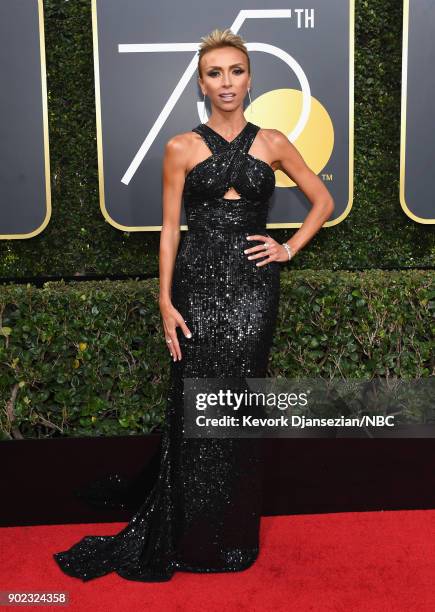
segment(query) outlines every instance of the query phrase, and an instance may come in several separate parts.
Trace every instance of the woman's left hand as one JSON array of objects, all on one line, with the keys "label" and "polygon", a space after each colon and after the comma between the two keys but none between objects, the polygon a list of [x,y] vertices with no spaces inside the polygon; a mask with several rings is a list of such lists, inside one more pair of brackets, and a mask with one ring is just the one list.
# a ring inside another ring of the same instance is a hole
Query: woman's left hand
[{"label": "woman's left hand", "polygon": [[251,235],[246,237],[248,239],[260,241],[263,243],[244,250],[244,254],[248,254],[248,259],[252,260],[262,258],[264,258],[255,265],[262,266],[273,261],[281,262],[285,262],[289,259],[287,251],[284,246],[276,241],[268,235]]}]

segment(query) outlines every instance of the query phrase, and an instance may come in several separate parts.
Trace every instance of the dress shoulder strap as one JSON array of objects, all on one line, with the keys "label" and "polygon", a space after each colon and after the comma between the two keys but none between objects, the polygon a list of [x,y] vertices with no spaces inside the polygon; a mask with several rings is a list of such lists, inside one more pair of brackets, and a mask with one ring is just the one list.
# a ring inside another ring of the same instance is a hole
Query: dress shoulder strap
[{"label": "dress shoulder strap", "polygon": [[213,155],[217,154],[221,151],[222,147],[221,141],[219,139],[213,132],[208,130],[204,124],[200,124],[193,128],[192,131],[198,133],[203,139],[211,151]]},{"label": "dress shoulder strap", "polygon": [[243,153],[247,153],[249,150],[258,132],[261,128],[255,124],[248,122],[247,129],[242,141],[239,145],[240,148]]}]

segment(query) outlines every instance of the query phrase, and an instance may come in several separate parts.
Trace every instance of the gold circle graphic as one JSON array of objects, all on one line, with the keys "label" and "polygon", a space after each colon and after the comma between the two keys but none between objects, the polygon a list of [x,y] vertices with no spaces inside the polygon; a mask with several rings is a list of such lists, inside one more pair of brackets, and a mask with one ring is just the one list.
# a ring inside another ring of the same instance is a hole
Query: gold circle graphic
[{"label": "gold circle graphic", "polygon": [[[270,128],[277,129],[287,136],[294,128],[300,116],[302,109],[302,91],[286,88],[273,90],[265,93],[254,100],[245,110],[245,118],[263,128]],[[312,96],[310,115],[303,131],[293,143],[307,164],[314,173],[318,174],[322,171],[329,160],[332,153],[334,142],[334,133],[333,124],[329,115],[325,108],[316,98]],[[277,187],[294,187],[295,183],[283,171],[277,170],[275,174]]]}]

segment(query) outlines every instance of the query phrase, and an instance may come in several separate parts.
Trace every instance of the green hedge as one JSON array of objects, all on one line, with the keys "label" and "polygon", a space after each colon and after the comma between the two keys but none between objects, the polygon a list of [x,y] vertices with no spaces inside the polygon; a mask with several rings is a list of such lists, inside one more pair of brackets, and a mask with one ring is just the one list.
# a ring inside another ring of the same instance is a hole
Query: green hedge
[{"label": "green hedge", "polygon": [[[93,61],[90,0],[44,0],[53,214],[48,227],[37,237],[27,240],[0,240],[0,277],[12,278],[56,275],[121,274],[131,275],[157,273],[159,232],[122,232],[104,221],[99,207]],[[295,259],[292,267],[302,269],[376,269],[433,267],[435,246],[433,226],[416,223],[406,216],[399,203],[399,165],[402,27],[402,0],[356,0],[355,53],[355,166],[353,207],[349,216],[340,224],[320,231]],[[271,236],[280,241],[290,237],[296,228],[271,230]]]},{"label": "green hedge", "polygon": [[[158,281],[151,281],[47,283],[40,290],[31,285],[5,285],[0,288],[0,372],[1,439],[38,438],[63,436],[137,434],[148,433],[161,424],[164,416],[170,360],[164,341],[158,304]],[[418,378],[434,374],[434,321],[435,289],[432,271],[374,271],[362,272],[301,271],[287,269],[282,271],[280,311],[268,372],[269,376],[373,379],[378,376]]]}]

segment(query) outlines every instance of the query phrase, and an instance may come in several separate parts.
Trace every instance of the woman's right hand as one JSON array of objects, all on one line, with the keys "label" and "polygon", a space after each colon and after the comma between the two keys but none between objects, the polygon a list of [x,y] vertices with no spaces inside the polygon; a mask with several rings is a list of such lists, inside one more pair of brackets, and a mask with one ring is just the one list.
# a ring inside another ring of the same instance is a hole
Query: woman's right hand
[{"label": "woman's right hand", "polygon": [[187,338],[191,338],[192,335],[181,314],[169,301],[165,303],[160,303],[160,310],[162,318],[166,344],[171,355],[174,361],[181,360],[182,357],[176,330],[176,326],[180,326],[184,334]]}]

